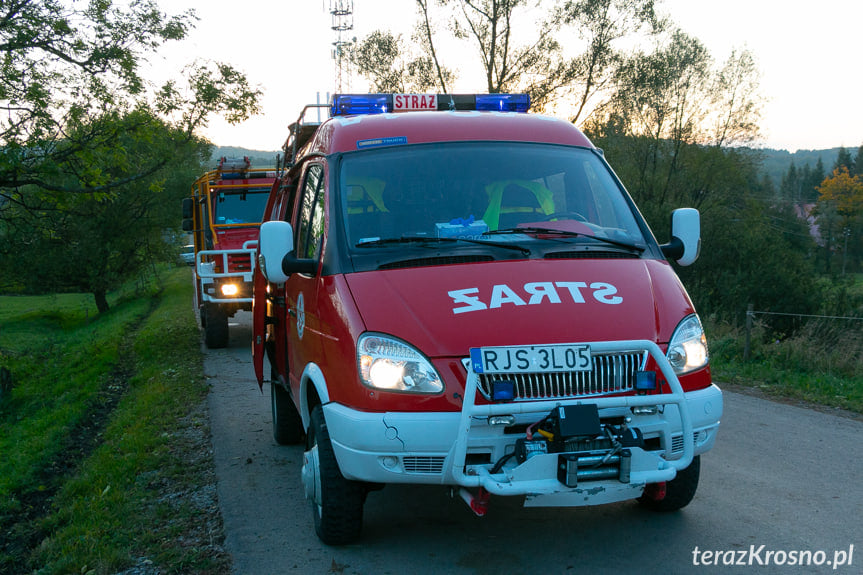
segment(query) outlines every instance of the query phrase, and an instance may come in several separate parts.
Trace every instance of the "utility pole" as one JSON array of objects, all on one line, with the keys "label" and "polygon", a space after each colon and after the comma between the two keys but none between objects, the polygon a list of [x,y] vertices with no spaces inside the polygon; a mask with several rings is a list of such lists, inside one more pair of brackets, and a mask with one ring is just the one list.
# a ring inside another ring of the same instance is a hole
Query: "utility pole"
[{"label": "utility pole", "polygon": [[347,64],[345,61],[346,51],[353,42],[343,37],[343,33],[347,32],[353,29],[353,0],[330,0],[330,12],[332,16],[332,24],[331,29],[336,32],[336,40],[333,44],[334,48],[332,52],[332,56],[335,61],[335,93],[343,92],[345,87],[343,83],[346,77],[349,83],[350,73],[346,70]]},{"label": "utility pole", "polygon": [[842,275],[844,276],[846,272],[847,251],[848,239],[851,234],[851,228],[846,226],[843,231],[844,239],[843,257],[842,270]]}]

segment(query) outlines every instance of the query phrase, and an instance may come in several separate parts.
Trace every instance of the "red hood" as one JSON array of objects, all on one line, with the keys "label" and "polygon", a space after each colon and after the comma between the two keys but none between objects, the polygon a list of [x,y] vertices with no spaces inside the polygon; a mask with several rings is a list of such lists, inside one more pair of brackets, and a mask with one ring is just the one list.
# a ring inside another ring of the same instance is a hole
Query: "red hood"
[{"label": "red hood", "polygon": [[689,297],[668,263],[663,260],[535,260],[403,269],[349,274],[346,278],[367,330],[388,333],[412,343],[431,357],[466,355],[469,348],[482,346],[645,339],[662,343],[667,342],[678,322],[693,310]]}]

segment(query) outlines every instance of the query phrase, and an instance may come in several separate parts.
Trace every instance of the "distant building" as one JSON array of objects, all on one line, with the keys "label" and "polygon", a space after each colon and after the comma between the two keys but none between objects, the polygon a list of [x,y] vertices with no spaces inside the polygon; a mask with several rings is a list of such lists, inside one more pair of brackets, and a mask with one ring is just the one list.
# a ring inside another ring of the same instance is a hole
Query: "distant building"
[{"label": "distant building", "polygon": [[824,242],[821,236],[819,226],[816,217],[813,213],[817,205],[816,203],[804,203],[799,204],[795,204],[794,209],[797,216],[799,218],[806,221],[809,227],[809,232],[815,241],[820,246],[824,247]]}]

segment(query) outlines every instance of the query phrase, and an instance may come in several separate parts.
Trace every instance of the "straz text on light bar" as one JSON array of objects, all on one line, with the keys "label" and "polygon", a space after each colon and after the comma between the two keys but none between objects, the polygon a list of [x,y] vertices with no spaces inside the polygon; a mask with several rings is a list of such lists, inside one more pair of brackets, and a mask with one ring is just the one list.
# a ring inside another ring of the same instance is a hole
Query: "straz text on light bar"
[{"label": "straz text on light bar", "polygon": [[530,98],[528,94],[359,94],[337,94],[333,96],[330,113],[331,117],[337,116],[375,114],[393,112],[424,111],[448,111],[457,110],[513,112],[526,113],[530,105]]}]

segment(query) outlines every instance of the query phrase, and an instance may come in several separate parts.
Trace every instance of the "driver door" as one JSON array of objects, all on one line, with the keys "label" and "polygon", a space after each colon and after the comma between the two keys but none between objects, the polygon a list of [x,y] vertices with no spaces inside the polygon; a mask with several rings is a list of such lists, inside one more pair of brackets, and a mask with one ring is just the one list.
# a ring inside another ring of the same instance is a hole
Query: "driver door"
[{"label": "driver door", "polygon": [[322,350],[320,317],[317,304],[320,282],[320,260],[325,239],[326,221],[326,171],[324,163],[317,162],[306,165],[300,184],[299,193],[292,223],[295,235],[294,241],[296,257],[303,259],[313,259],[318,262],[314,274],[292,273],[285,285],[285,303],[287,307],[287,349],[289,381],[294,397],[298,397],[301,378],[305,368],[310,362],[320,363]]}]

